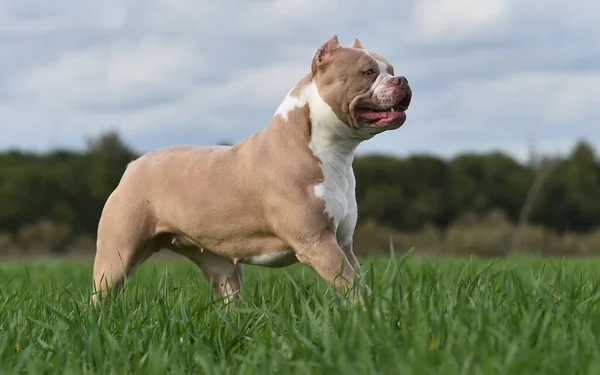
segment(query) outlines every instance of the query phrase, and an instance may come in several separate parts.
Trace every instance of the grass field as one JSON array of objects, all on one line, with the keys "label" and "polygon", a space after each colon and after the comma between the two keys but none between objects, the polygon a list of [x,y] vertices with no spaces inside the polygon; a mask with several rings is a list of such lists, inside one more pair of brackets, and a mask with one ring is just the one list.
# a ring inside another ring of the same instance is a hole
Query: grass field
[{"label": "grass field", "polygon": [[215,307],[209,296],[209,286],[189,262],[176,260],[146,262],[129,282],[124,293],[106,307],[93,308],[87,303],[90,290],[91,262],[65,260],[0,263],[0,373],[59,374],[163,374],[167,373],[236,374],[600,374],[600,261],[596,260],[451,260],[447,259],[416,261],[398,258],[365,260],[367,278],[374,292],[367,312],[342,302],[302,264],[276,271],[248,266],[243,299],[237,311],[225,312]]}]

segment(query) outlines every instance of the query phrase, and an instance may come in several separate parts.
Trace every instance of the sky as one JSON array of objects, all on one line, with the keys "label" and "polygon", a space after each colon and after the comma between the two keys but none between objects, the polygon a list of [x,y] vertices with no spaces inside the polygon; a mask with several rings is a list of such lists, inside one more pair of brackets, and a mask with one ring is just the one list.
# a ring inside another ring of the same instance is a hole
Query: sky
[{"label": "sky", "polygon": [[280,102],[299,79],[309,72],[313,54],[331,35],[337,35],[341,44],[349,47],[356,36],[365,48],[378,52],[394,65],[396,73],[408,77],[414,96],[403,128],[383,133],[359,146],[359,153],[388,153],[401,156],[417,153],[431,153],[447,158],[463,152],[502,151],[522,160],[527,158],[531,144],[542,154],[564,154],[570,152],[578,140],[585,139],[597,147],[600,135],[600,3],[584,0],[567,3],[553,0],[367,0],[110,0],[92,2],[77,0],[0,0],[0,150],[15,148],[42,152],[57,148],[83,149],[87,139],[115,129],[138,153],[176,144],[213,144],[221,141],[236,142],[267,126]]}]

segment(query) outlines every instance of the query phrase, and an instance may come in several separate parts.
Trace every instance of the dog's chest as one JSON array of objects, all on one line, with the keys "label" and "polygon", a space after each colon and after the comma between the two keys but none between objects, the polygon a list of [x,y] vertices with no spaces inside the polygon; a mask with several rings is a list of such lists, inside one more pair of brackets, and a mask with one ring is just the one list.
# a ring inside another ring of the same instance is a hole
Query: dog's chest
[{"label": "dog's chest", "polygon": [[356,216],[355,185],[355,178],[352,170],[351,163],[343,158],[330,157],[326,155],[320,155],[323,178],[323,182],[315,186],[314,192],[317,197],[323,199],[325,206],[324,212],[333,220],[336,229],[338,229],[348,216]]}]

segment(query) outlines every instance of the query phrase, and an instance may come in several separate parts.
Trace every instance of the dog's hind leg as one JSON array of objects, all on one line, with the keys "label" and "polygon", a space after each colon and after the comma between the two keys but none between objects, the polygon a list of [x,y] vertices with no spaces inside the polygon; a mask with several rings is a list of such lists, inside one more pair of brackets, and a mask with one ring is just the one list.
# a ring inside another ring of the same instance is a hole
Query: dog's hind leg
[{"label": "dog's hind leg", "polygon": [[239,297],[240,288],[244,285],[244,272],[242,263],[233,262],[212,252],[195,247],[189,246],[183,246],[178,248],[172,248],[170,249],[186,257],[194,263],[201,271],[212,287],[214,297],[218,299],[222,299],[222,303],[226,309],[235,308],[235,302]]},{"label": "dog's hind leg", "polygon": [[132,276],[137,266],[150,257],[154,251],[151,230],[147,224],[148,219],[130,204],[126,205],[121,204],[115,196],[110,196],[106,204],[99,222],[96,253],[93,269],[94,292],[91,302],[96,303],[101,295],[104,301],[111,290],[116,294],[120,291],[125,277]]}]

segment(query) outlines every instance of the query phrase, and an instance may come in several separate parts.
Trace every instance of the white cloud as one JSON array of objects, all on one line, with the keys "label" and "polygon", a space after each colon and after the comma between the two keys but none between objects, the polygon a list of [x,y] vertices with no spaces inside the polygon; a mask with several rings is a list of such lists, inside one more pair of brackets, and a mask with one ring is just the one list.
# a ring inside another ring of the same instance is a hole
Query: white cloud
[{"label": "white cloud", "polygon": [[446,44],[460,43],[488,36],[490,32],[496,31],[508,18],[511,12],[511,0],[420,0],[416,2],[413,16],[415,40],[421,43]]},{"label": "white cloud", "polygon": [[[600,108],[600,71],[595,72],[554,72],[550,73],[538,72],[520,73],[481,83],[471,85],[467,88],[459,86],[455,91],[472,92],[477,93],[475,105],[466,107],[470,110],[480,109],[480,111],[497,118],[505,118],[517,121],[522,113],[532,113],[540,122],[556,126],[560,126],[569,121],[580,121],[596,112],[596,108]],[[460,101],[465,107],[468,101]],[[509,111],[510,116],[502,116]]]},{"label": "white cloud", "polygon": [[[464,149],[499,148],[518,154],[529,138],[549,149],[563,149],[579,136],[600,142],[600,132],[595,116],[599,96],[600,4],[582,0],[567,7],[556,0],[532,0],[524,3],[513,0],[415,0],[405,3],[377,0],[373,2],[298,0],[233,1],[226,3],[212,1],[114,0],[93,3],[67,0],[39,3],[5,0],[0,7],[0,116],[3,120],[0,149],[12,144],[34,149],[80,145],[84,137],[111,128],[119,129],[135,147],[143,151],[172,142],[190,141],[190,134],[197,134],[196,143],[212,143],[224,138],[235,141],[265,126],[288,90],[309,70],[312,56],[322,42],[335,33],[346,46],[359,36],[364,45],[385,55],[411,83],[415,94],[406,126],[402,130],[380,136],[362,146],[360,150],[410,151],[427,150],[444,154]],[[21,129],[31,130],[30,135],[22,135]]]},{"label": "white cloud", "polygon": [[[228,127],[223,118],[234,114],[243,119],[243,111],[251,106],[274,112],[273,105],[282,99],[295,83],[310,70],[310,58],[304,62],[288,61],[278,61],[271,64],[233,72],[223,80],[206,84],[195,82],[194,76],[206,68],[218,68],[218,64],[211,62],[204,64],[192,46],[186,43],[147,38],[136,44],[117,43],[103,48],[94,48],[71,52],[48,64],[32,70],[20,80],[16,93],[48,111],[47,104],[52,106],[50,118],[61,119],[65,128],[76,130],[84,124],[92,129],[94,123],[105,123],[97,129],[106,129],[109,124],[118,124],[119,129],[127,135],[137,131],[154,130],[171,124],[191,124],[195,121],[202,121],[205,130],[221,130]],[[166,100],[173,95],[173,100]]]},{"label": "white cloud", "polygon": [[171,41],[149,37],[134,43],[119,42],[103,47],[94,47],[86,49],[66,52],[54,61],[36,68],[25,74],[17,84],[16,93],[20,94],[24,99],[55,104],[57,108],[68,110],[77,110],[82,107],[123,108],[135,102],[139,108],[144,106],[140,104],[145,98],[152,104],[150,99],[157,96],[175,94],[186,90],[195,72],[203,67],[202,57],[195,54],[192,46],[184,41]]},{"label": "white cloud", "polygon": [[109,0],[101,2],[85,3],[74,0],[65,0],[35,3],[12,0],[6,0],[0,7],[0,31],[41,36],[51,32],[77,29],[78,31],[91,30],[102,31],[119,29],[123,27],[127,21],[128,9],[124,2],[116,0]]},{"label": "white cloud", "polygon": [[[271,109],[275,112],[274,103],[280,102],[295,84],[310,71],[310,66],[308,63],[288,62],[277,62],[271,64],[245,70],[236,75],[232,76],[230,80],[221,85],[213,86],[211,96],[226,107],[234,107],[238,105],[245,107],[249,104],[260,108]],[[248,104],[249,99],[252,101]]]},{"label": "white cloud", "polygon": [[427,95],[426,100],[415,100],[408,112],[407,122],[399,131],[391,132],[376,142],[370,142],[363,147],[363,151],[394,152],[404,154],[414,151],[428,150],[448,157],[458,151],[484,151],[494,149],[503,149],[521,159],[527,158],[529,142],[535,143],[539,151],[545,153],[568,152],[579,139],[585,138],[593,142],[600,142],[600,129],[590,126],[596,121],[597,111],[600,106],[600,71],[576,73],[572,72],[554,73],[533,72],[502,76],[487,80],[464,80]]}]

